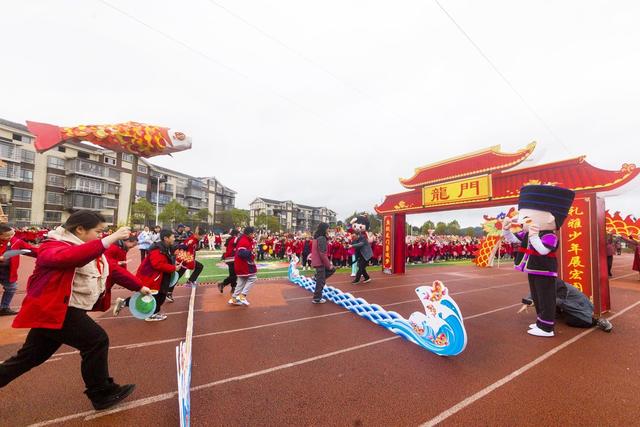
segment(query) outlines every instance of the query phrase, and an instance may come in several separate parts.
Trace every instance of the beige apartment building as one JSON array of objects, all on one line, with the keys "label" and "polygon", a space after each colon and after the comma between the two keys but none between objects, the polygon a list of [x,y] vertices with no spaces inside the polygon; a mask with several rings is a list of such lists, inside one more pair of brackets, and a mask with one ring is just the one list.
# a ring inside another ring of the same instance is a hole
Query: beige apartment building
[{"label": "beige apartment building", "polygon": [[254,226],[259,216],[263,215],[274,216],[278,218],[283,229],[290,232],[305,231],[313,232],[321,221],[333,225],[336,223],[336,212],[324,207],[316,207],[295,203],[289,200],[285,201],[276,200],[259,197],[254,200],[250,205],[250,224]]},{"label": "beige apartment building", "polygon": [[71,212],[80,209],[99,210],[111,224],[126,224],[131,200],[132,179],[135,174],[135,198],[144,197],[155,205],[158,199],[160,210],[173,199],[187,207],[191,216],[201,209],[207,208],[212,215],[208,222],[212,224],[216,222],[216,215],[234,207],[236,192],[220,183],[215,177],[195,177],[151,164],[146,159],[140,159],[134,175],[134,155],[118,153],[84,143],[66,143],[42,154],[36,153],[33,144],[34,137],[24,125],[0,119],[0,160],[6,165],[0,168],[0,204],[12,223],[18,226],[41,225],[56,226],[65,221]]}]

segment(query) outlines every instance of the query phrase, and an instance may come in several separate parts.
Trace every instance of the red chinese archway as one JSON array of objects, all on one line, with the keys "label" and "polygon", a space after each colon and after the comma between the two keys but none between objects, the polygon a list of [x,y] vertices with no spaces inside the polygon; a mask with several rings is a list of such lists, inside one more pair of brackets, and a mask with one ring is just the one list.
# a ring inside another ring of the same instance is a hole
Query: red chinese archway
[{"label": "red chinese archway", "polygon": [[535,148],[534,142],[516,153],[502,153],[497,146],[416,169],[413,177],[399,180],[408,191],[386,196],[383,203],[374,208],[383,218],[383,270],[390,274],[403,274],[405,270],[405,259],[406,215],[431,212],[510,205],[517,204],[520,188],[526,184],[553,183],[576,191],[576,197],[568,218],[560,231],[561,244],[559,259],[561,267],[560,277],[580,289],[591,298],[597,314],[610,310],[609,285],[606,262],[604,193],[619,188],[634,179],[640,172],[633,164],[623,164],[619,171],[602,170],[587,163],[584,156],[557,162],[508,171],[529,157]]}]

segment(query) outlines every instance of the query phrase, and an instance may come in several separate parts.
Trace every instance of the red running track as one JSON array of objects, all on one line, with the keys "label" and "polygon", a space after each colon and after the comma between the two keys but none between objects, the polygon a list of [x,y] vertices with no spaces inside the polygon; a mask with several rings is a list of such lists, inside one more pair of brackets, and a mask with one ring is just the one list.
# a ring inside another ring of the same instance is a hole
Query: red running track
[{"label": "red running track", "polygon": [[[193,352],[192,424],[196,426],[227,425],[392,425],[396,426],[435,425],[637,425],[636,413],[640,403],[640,373],[637,344],[640,340],[640,284],[637,273],[630,270],[631,258],[624,255],[615,259],[612,291],[614,331],[609,335],[597,329],[582,330],[559,325],[556,337],[549,339],[530,337],[525,332],[534,315],[517,313],[521,297],[527,293],[526,277],[505,265],[500,269],[479,269],[473,266],[448,266],[410,269],[406,276],[386,276],[376,272],[370,285],[352,286],[346,274],[330,279],[332,285],[407,316],[421,307],[412,289],[435,279],[444,280],[463,313],[469,340],[466,350],[456,358],[440,358],[333,304],[311,305],[309,292],[283,281],[259,281],[250,295],[251,308],[226,306],[227,294],[221,295],[211,285],[197,289]],[[137,383],[137,390],[126,402],[110,411],[94,412],[82,392],[78,353],[64,346],[52,359],[0,390],[0,425],[135,425],[174,426],[178,424],[175,365],[175,347],[185,334],[189,289],[179,288],[175,303],[163,307],[170,316],[165,322],[147,323],[131,318],[125,310],[115,319],[108,312],[97,317],[110,336],[110,370],[116,381]],[[0,317],[0,360],[12,355],[22,342],[26,331],[9,329],[10,319]]]}]

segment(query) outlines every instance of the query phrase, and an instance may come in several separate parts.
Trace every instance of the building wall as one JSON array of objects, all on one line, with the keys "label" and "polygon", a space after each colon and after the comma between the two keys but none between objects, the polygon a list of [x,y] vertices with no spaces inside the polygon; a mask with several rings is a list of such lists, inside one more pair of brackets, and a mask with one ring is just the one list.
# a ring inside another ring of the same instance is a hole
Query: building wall
[{"label": "building wall", "polygon": [[[34,158],[32,163],[11,157],[5,162],[12,166],[4,170],[5,176],[0,171],[0,202],[10,217],[10,221],[21,225],[57,225],[65,221],[71,213],[65,204],[74,203],[78,200],[94,202],[102,207],[99,211],[112,219],[115,224],[127,224],[132,182],[132,163],[125,155],[82,144],[65,144],[41,154],[36,153],[32,142],[33,136],[20,124],[7,124],[0,119],[0,143],[10,147],[12,153],[30,152],[29,158]],[[136,194],[144,195],[153,205],[156,192],[154,173],[167,174],[169,187],[162,192],[164,184],[161,184],[161,197],[160,210],[170,199],[176,199],[184,205],[187,199],[184,194],[201,185],[204,189],[204,199],[187,198],[193,207],[188,210],[191,215],[204,206],[215,214],[219,206],[225,209],[233,208],[235,191],[220,185],[215,178],[197,178],[150,164],[142,158],[138,165],[145,165],[136,171]],[[104,171],[105,176],[83,176],[75,169],[71,170],[69,165],[77,166],[79,161]],[[219,204],[215,201],[219,190],[228,193],[231,204]],[[21,171],[33,171],[32,183],[12,173],[17,168]],[[18,223],[12,214],[17,208],[20,214],[30,210],[28,217]],[[31,190],[31,200],[19,200],[15,195],[16,188],[22,197]],[[117,184],[109,175],[109,169],[120,178]],[[52,163],[63,168],[51,167],[48,158],[61,159]],[[73,191],[69,186],[71,182],[76,183]],[[67,197],[78,196],[68,202]],[[86,190],[96,185],[92,192]],[[17,141],[21,136],[24,142]],[[215,218],[210,218],[211,224]]]}]

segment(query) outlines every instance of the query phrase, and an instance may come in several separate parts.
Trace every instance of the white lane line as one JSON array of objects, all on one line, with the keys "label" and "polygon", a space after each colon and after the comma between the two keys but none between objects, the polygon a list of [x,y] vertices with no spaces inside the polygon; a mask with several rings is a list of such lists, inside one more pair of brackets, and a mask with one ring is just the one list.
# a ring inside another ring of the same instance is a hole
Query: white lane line
[{"label": "white lane line", "polygon": [[[591,333],[598,328],[590,328],[571,339],[555,347],[544,354],[506,376],[465,399],[456,404],[425,423],[421,424],[421,427],[431,427],[436,425],[441,422],[502,386],[506,384],[560,351]],[[613,319],[621,315],[639,305],[640,301],[638,301],[612,316],[608,319]]]},{"label": "white lane line", "polygon": [[[134,316],[130,315],[126,315],[128,316],[109,316],[101,317],[93,319],[93,320],[97,321],[106,320],[116,320],[121,319],[134,318]],[[187,313],[189,312],[187,309],[186,311],[166,312],[162,314],[169,315],[174,315]],[[205,311],[202,309],[197,309],[194,311]]]},{"label": "white lane line", "polygon": [[[367,289],[360,289],[350,290],[353,295],[362,293],[375,292],[381,290],[394,289],[406,287],[414,287],[418,285],[422,285],[426,284],[423,279],[422,281],[412,283],[395,285],[384,287],[375,288]],[[469,280],[468,278],[459,278],[446,281],[445,286],[449,283],[462,281]],[[299,297],[289,298],[285,301],[292,301],[311,298],[308,296],[304,297]],[[499,275],[489,276],[491,277],[499,277],[511,275],[512,274],[503,274]],[[327,284],[332,286],[335,284],[341,283],[339,282]]]},{"label": "white lane line", "polygon": [[[201,338],[232,333],[240,332],[287,324],[327,317],[339,315],[345,315],[352,312],[346,310],[337,312],[315,316],[311,316],[258,325],[242,328],[205,333],[194,335],[193,338]],[[181,340],[181,337],[167,339],[122,345],[112,346],[108,350],[122,349],[126,350],[164,344],[177,342]],[[485,288],[480,288],[467,291],[462,291],[451,295],[481,292],[485,290],[489,290],[519,285],[527,282],[517,282],[513,283]],[[420,302],[415,297],[414,299],[381,305],[384,307],[388,307],[410,303]],[[62,356],[78,354],[78,351],[69,351],[71,352],[58,353],[54,356]],[[464,320],[472,318],[472,316],[468,317],[464,317]]]},{"label": "white lane line", "polygon": [[[284,364],[258,371],[224,379],[192,387],[190,391],[197,391],[234,381],[240,381],[308,363],[341,354],[401,338],[400,335],[386,338],[347,348]],[[145,398],[129,402],[107,411],[87,411],[70,415],[63,417],[50,420],[31,425],[30,427],[39,427],[64,422],[82,417],[86,421],[121,412],[158,402],[171,399],[178,395],[176,391]],[[470,316],[466,319],[476,318],[515,306],[511,305]]]},{"label": "white lane line", "polygon": [[638,275],[638,273],[636,272],[632,273],[630,273],[625,275],[619,276],[609,279],[609,281],[612,281],[617,280],[623,278],[630,277],[628,276]]}]

